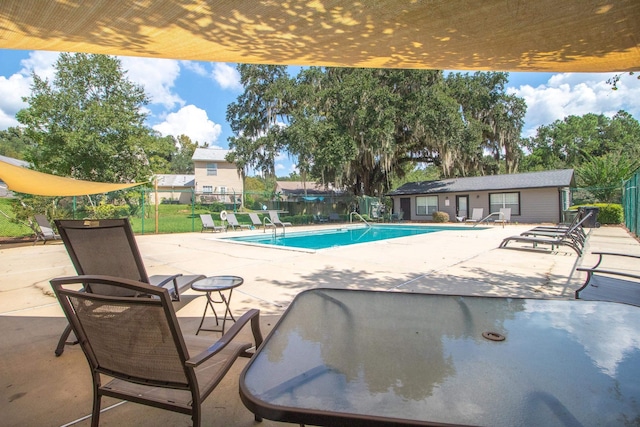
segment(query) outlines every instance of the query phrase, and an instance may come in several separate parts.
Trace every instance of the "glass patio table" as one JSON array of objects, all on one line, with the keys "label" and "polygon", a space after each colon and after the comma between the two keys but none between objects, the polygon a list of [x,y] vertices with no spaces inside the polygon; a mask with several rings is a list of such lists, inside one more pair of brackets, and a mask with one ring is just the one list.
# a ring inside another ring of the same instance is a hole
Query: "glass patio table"
[{"label": "glass patio table", "polygon": [[280,421],[318,425],[373,426],[400,425],[566,426],[615,426],[637,423],[640,418],[640,309],[634,306],[605,302],[573,300],[548,300],[442,295],[351,290],[317,289],[299,293],[241,374],[240,395],[245,406],[259,417]]}]

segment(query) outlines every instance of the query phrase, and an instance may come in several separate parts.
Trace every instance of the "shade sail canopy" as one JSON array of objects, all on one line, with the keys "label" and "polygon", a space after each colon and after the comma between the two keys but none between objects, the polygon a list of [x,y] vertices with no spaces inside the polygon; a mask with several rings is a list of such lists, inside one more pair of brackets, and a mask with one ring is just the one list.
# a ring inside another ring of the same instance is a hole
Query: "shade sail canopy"
[{"label": "shade sail canopy", "polygon": [[144,184],[145,183],[135,183],[121,184],[94,182],[79,180],[42,173],[29,169],[0,161],[0,179],[5,182],[11,191],[42,196],[77,196],[106,193],[124,189]]},{"label": "shade sail canopy", "polygon": [[0,4],[0,48],[62,51],[242,63],[400,68],[423,68],[466,70],[479,70],[581,72],[640,70],[640,0],[534,0],[407,0],[348,1],[344,0],[273,1],[243,0],[166,0],[158,1],[118,0],[3,0]]}]

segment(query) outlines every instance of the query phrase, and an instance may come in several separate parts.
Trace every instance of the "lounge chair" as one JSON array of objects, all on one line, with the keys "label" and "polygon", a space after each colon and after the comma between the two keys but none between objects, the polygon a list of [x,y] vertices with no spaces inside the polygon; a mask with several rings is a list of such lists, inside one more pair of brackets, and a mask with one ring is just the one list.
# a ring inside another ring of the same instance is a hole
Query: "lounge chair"
[{"label": "lounge chair", "polygon": [[329,222],[340,222],[341,220],[339,214],[335,213],[330,213],[328,218]]},{"label": "lounge chair", "polygon": [[472,212],[472,214],[471,218],[467,218],[464,222],[473,223],[479,223],[483,218],[483,212],[484,212],[483,208],[474,208]]},{"label": "lounge chair", "polygon": [[500,211],[499,218],[494,221],[494,223],[497,223],[502,224],[503,229],[505,225],[505,224],[510,222],[511,214],[511,208],[500,208]]},{"label": "lounge chair", "polygon": [[[127,218],[122,219],[92,220],[58,220],[54,221],[73,264],[78,274],[83,275],[107,275],[144,282],[156,287],[166,288],[173,301],[179,301],[181,293],[190,287],[192,283],[207,276],[201,275],[156,275],[148,276],[131,227]],[[65,344],[75,344],[75,342],[66,342],[71,330],[68,326],[61,337],[55,352],[58,357],[63,353]],[[99,293],[105,295],[113,295],[115,290],[102,286],[96,288],[90,287],[84,291]]]},{"label": "lounge chair", "polygon": [[610,257],[617,257],[617,259],[629,259],[629,262],[637,266],[640,261],[640,255],[606,252],[594,252],[592,253],[599,256],[598,262],[592,268],[580,267],[577,268],[578,271],[583,271],[587,273],[587,277],[584,283],[575,293],[575,299],[608,301],[635,305],[640,307],[640,271],[633,271],[617,268],[602,268],[601,264],[605,256]]},{"label": "lounge chair", "polygon": [[[183,335],[167,290],[127,279],[105,276],[77,276],[50,280],[51,285],[74,332],[78,337],[89,366],[93,383],[93,404],[91,426],[98,427],[101,408],[101,398],[105,396],[190,415],[193,426],[200,426],[202,419],[202,403],[222,380],[238,357],[252,357],[250,349],[263,343],[259,325],[259,311],[254,309],[247,312],[217,341]],[[81,284],[96,287],[108,287],[120,290],[121,297],[108,296],[68,289]],[[254,343],[233,340],[242,328],[251,321]],[[108,376],[108,382],[103,384],[103,375]],[[148,297],[134,297],[141,294]]]},{"label": "lounge chair", "polygon": [[313,215],[313,219],[315,223],[327,223],[329,220],[329,218],[324,216],[320,214],[315,214],[317,215]]},{"label": "lounge chair", "polygon": [[236,227],[240,229],[245,228],[250,229],[251,227],[250,225],[244,224],[240,224],[237,219],[237,218],[234,213],[227,213],[226,216],[226,220],[228,224],[227,229],[230,227],[235,231]]},{"label": "lounge chair", "polygon": [[252,222],[252,226],[260,228],[259,227],[263,226],[263,222],[260,219],[257,213],[249,213],[249,216]]},{"label": "lounge chair", "polygon": [[507,237],[501,243],[499,247],[504,248],[507,246],[508,242],[513,241],[533,244],[534,249],[539,244],[550,245],[552,251],[556,247],[563,246],[567,246],[576,251],[580,257],[586,240],[586,236],[584,239],[580,236],[581,230],[578,230],[589,217],[591,213],[588,213],[570,229],[556,232],[547,232],[530,230],[519,235]]},{"label": "lounge chair", "polygon": [[292,222],[282,222],[279,217],[277,211],[269,211],[269,215],[271,222],[275,226],[284,226],[282,227],[288,226],[292,226]]},{"label": "lounge chair", "polygon": [[33,227],[36,234],[36,239],[34,242],[34,244],[41,240],[45,245],[47,241],[60,239],[60,236],[54,232],[53,228],[48,220],[45,215],[40,214],[36,214],[34,217],[38,227],[38,230]]},{"label": "lounge chair", "polygon": [[208,230],[211,230],[212,232],[223,231],[225,230],[225,227],[221,225],[219,226],[215,225],[215,223],[211,215],[209,214],[200,214],[200,218],[202,223],[202,227],[201,232]]}]

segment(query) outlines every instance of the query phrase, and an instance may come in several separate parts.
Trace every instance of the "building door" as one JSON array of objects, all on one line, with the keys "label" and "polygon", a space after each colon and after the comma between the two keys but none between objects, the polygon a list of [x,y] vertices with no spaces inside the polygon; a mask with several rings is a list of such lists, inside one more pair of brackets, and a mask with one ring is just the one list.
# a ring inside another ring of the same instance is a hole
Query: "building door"
[{"label": "building door", "polygon": [[467,218],[468,216],[468,208],[469,198],[468,194],[463,196],[456,196],[456,217],[460,218],[462,217]]},{"label": "building door", "polygon": [[403,219],[407,220],[411,219],[411,207],[410,198],[400,198],[400,211],[403,212]]}]

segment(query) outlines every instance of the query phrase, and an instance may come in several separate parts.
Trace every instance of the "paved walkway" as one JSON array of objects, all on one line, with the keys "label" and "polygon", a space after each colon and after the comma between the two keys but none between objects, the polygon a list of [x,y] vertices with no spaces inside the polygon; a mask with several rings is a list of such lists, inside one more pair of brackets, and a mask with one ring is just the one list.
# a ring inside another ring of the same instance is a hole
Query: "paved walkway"
[{"label": "paved walkway", "polygon": [[[640,243],[621,227],[604,227],[592,230],[584,256],[580,258],[572,249],[562,247],[555,251],[504,249],[497,248],[503,238],[530,229],[531,225],[509,225],[503,227],[473,228],[461,225],[458,229],[379,242],[323,250],[312,253],[233,244],[220,241],[220,237],[253,233],[246,231],[213,234],[201,233],[138,236],[137,240],[149,274],[177,273],[228,274],[243,276],[245,283],[234,291],[232,306],[235,315],[251,308],[260,308],[263,332],[267,333],[297,293],[314,287],[330,287],[411,292],[506,296],[536,298],[572,298],[585,276],[574,270],[578,265],[594,265],[596,258],[589,252],[603,250],[640,254]],[[79,347],[68,347],[62,357],[56,358],[53,351],[66,322],[57,303],[51,293],[48,281],[53,277],[76,274],[62,244],[48,243],[34,246],[0,246],[0,327],[4,334],[0,346],[0,401],[2,405],[2,425],[11,426],[35,425],[61,426],[86,416],[91,410],[91,382],[85,359]],[[239,401],[237,378],[246,362],[241,359],[204,405],[205,426],[254,426],[253,416]],[[189,417],[125,402],[101,416],[101,425],[190,425]],[[202,294],[187,291],[179,308],[178,315],[185,333],[195,332],[205,303]],[[263,426],[286,425],[265,420]],[[89,426],[89,419],[73,425]],[[216,333],[209,333],[213,340],[220,336]],[[106,399],[106,406],[117,401]],[[513,242],[514,248],[523,246]]]}]

